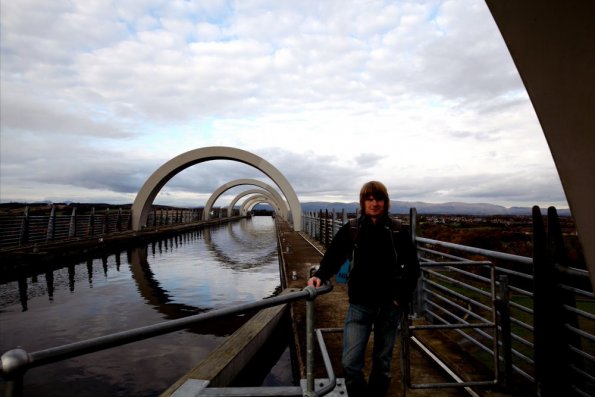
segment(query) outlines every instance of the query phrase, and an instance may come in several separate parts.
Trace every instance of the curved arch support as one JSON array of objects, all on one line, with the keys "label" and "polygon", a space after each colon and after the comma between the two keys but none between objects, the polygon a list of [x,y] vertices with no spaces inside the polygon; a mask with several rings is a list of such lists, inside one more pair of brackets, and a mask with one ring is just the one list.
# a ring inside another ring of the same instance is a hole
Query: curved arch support
[{"label": "curved arch support", "polygon": [[193,165],[207,161],[223,159],[237,161],[251,166],[261,171],[274,181],[286,198],[289,205],[294,231],[301,231],[301,205],[295,192],[284,175],[279,172],[273,165],[260,157],[244,150],[228,147],[215,146],[196,149],[186,152],[171,159],[156,170],[145,182],[139,191],[131,208],[132,220],[132,229],[139,232],[145,225],[154,199],[165,184],[174,176],[183,170]]},{"label": "curved arch support", "polygon": [[286,218],[287,216],[287,211],[283,212],[283,207],[271,193],[265,190],[259,189],[250,189],[239,194],[231,201],[228,207],[228,214],[231,214],[236,203],[242,198],[249,195],[253,195],[258,194],[267,197],[274,202],[274,207],[276,214],[282,216]]},{"label": "curved arch support", "polygon": [[288,215],[289,207],[285,201],[277,191],[276,189],[261,181],[254,179],[238,179],[229,182],[221,186],[214,191],[207,201],[205,205],[202,217],[203,220],[208,220],[210,217],[210,212],[217,199],[226,191],[234,187],[242,185],[251,185],[260,187],[268,191],[273,195],[280,205],[283,203],[286,210],[280,214],[287,219]]},{"label": "curved arch support", "polygon": [[267,203],[273,207],[274,208],[275,208],[275,204],[268,198],[264,196],[256,196],[248,199],[242,205],[240,211],[241,214],[245,216],[248,212],[252,210],[252,208],[258,204],[263,203]]}]

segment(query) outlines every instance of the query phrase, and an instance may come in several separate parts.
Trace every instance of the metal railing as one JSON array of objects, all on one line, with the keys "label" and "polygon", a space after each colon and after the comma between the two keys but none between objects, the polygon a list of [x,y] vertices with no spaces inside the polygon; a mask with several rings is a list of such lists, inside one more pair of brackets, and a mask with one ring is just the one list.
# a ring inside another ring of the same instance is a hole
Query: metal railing
[{"label": "metal railing", "polygon": [[[442,262],[423,260],[421,266],[424,276],[420,279],[425,284],[422,288],[424,296],[422,310],[415,313],[424,313],[429,324],[412,325],[407,317],[403,323],[407,326],[402,327],[402,350],[408,352],[411,341],[424,350],[423,342],[412,334],[417,332],[441,330],[453,332],[467,341],[492,355],[493,367],[491,380],[475,379],[471,380],[455,379],[456,383],[413,383],[411,377],[411,367],[408,353],[404,355],[404,378],[407,385],[412,389],[480,386],[493,386],[499,382],[498,361],[497,315],[495,306],[496,298],[496,285],[494,265],[488,261],[450,261]],[[472,270],[488,273],[480,276]],[[438,357],[431,357],[437,362]]]},{"label": "metal railing", "polygon": [[[44,210],[37,210],[33,212],[29,207],[25,207],[22,214],[12,214],[6,213],[0,214],[0,248],[15,248],[48,243],[105,236],[106,235],[127,232],[131,230],[131,219],[130,208],[112,208],[108,207],[98,210],[89,207],[85,212],[75,206],[60,207],[53,205]],[[148,215],[147,222],[147,229],[198,222],[202,220],[202,209],[166,208],[160,208],[154,207]],[[219,207],[214,209],[219,211]]]},{"label": "metal railing", "polygon": [[[417,215],[415,208],[411,210],[409,222],[412,237],[417,246],[422,269],[422,273],[414,300],[412,314],[406,321],[411,342],[440,361],[413,333],[429,332],[433,329],[439,329],[451,335],[456,343],[465,347],[465,354],[481,363],[494,375],[490,380],[470,380],[470,374],[457,374],[449,370],[456,382],[445,384],[414,384],[410,378],[403,381],[411,388],[488,386],[496,384],[505,389],[524,387],[522,394],[548,396],[573,394],[579,396],[591,396],[595,388],[595,299],[586,270],[563,266],[562,244],[555,209],[551,208],[548,214],[548,239],[545,235],[540,209],[534,211],[534,253],[533,258],[424,238],[416,235]],[[303,215],[303,230],[326,247],[339,227],[347,221],[322,212]],[[411,320],[425,319],[426,325],[411,324]]]},{"label": "metal railing", "polygon": [[[23,379],[27,370],[44,365],[142,340],[188,328],[198,323],[222,317],[254,311],[305,299],[307,303],[307,384],[305,392],[301,387],[285,386],[274,387],[272,395],[270,389],[265,387],[257,388],[240,388],[245,392],[250,389],[250,393],[245,395],[257,396],[262,395],[307,396],[322,396],[333,390],[336,384],[336,380],[325,344],[320,330],[314,330],[313,326],[314,310],[314,300],[319,295],[329,293],[333,287],[329,283],[319,288],[307,287],[300,291],[276,296],[253,302],[237,305],[233,307],[215,310],[209,312],[116,333],[56,347],[30,353],[21,348],[17,348],[4,353],[1,357],[0,373],[6,382],[6,396],[21,396]],[[320,390],[315,390],[314,379],[313,343],[314,333],[317,338],[328,377],[328,381]],[[217,388],[217,395],[238,395],[236,388]],[[212,390],[206,389],[204,395],[209,395]]]}]

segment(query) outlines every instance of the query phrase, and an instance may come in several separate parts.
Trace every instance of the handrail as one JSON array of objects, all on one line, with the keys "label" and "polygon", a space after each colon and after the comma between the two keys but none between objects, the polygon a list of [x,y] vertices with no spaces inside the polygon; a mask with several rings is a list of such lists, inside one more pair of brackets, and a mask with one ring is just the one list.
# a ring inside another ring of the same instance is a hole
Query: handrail
[{"label": "handrail", "polygon": [[423,243],[431,244],[441,246],[447,248],[451,248],[459,250],[465,252],[477,254],[491,258],[512,261],[530,265],[534,262],[532,258],[511,254],[479,248],[461,245],[422,237],[416,236],[416,241]]},{"label": "handrail", "polygon": [[258,310],[303,299],[312,300],[318,295],[330,292],[333,287],[328,283],[319,288],[307,287],[300,291],[268,298],[259,301],[240,304],[233,307],[220,309],[183,318],[150,325],[130,330],[115,333],[56,347],[46,349],[30,353],[21,348],[12,349],[6,352],[1,356],[0,373],[5,380],[11,381],[23,376],[28,369],[74,357],[138,341],[184,329],[203,321],[230,315],[239,314],[258,309]]}]

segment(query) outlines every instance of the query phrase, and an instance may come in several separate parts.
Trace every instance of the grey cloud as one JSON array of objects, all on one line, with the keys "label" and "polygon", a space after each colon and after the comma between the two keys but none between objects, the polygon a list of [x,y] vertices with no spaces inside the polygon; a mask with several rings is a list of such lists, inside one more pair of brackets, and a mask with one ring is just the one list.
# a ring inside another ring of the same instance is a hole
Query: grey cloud
[{"label": "grey cloud", "polygon": [[367,153],[364,153],[354,156],[354,160],[358,167],[371,167],[375,166],[378,162],[382,160],[382,156],[377,155],[379,154]]},{"label": "grey cloud", "polygon": [[536,168],[522,171],[512,174],[484,174],[479,169],[477,173],[461,176],[451,176],[445,175],[420,179],[408,179],[406,183],[401,184],[397,183],[394,190],[398,192],[398,196],[407,200],[415,200],[431,202],[458,201],[468,202],[513,203],[539,203],[543,202],[562,203],[566,201],[564,193],[560,184],[552,184],[552,180],[557,178],[545,169]]},{"label": "grey cloud", "polygon": [[131,133],[114,124],[94,120],[94,115],[88,112],[83,108],[71,109],[78,104],[72,104],[70,112],[61,101],[50,101],[26,95],[16,95],[12,93],[4,93],[0,104],[2,117],[1,126],[7,136],[11,130],[20,131],[27,131],[31,133],[50,134],[59,134],[83,136],[93,136],[105,138],[122,138],[129,137]]}]

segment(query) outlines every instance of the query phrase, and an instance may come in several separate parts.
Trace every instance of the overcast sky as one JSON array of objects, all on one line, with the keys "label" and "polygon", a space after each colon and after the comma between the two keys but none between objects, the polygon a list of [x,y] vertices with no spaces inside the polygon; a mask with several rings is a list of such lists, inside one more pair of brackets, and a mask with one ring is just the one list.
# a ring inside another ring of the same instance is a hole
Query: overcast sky
[{"label": "overcast sky", "polygon": [[[286,176],[301,201],[356,201],[360,184],[372,179],[385,182],[393,200],[444,202],[492,203],[507,206],[568,206],[551,155],[528,96],[491,14],[482,0],[424,1],[180,1],[174,0],[80,1],[1,0],[1,186],[0,201],[27,201],[131,203],[145,180],[162,164],[185,151],[210,146],[228,146],[246,150],[264,158]],[[203,205],[216,187],[239,178],[254,178],[274,184],[254,168],[234,161],[216,160],[190,167],[173,178],[160,193],[155,203],[185,206]],[[234,188],[221,204],[251,186]]]}]

